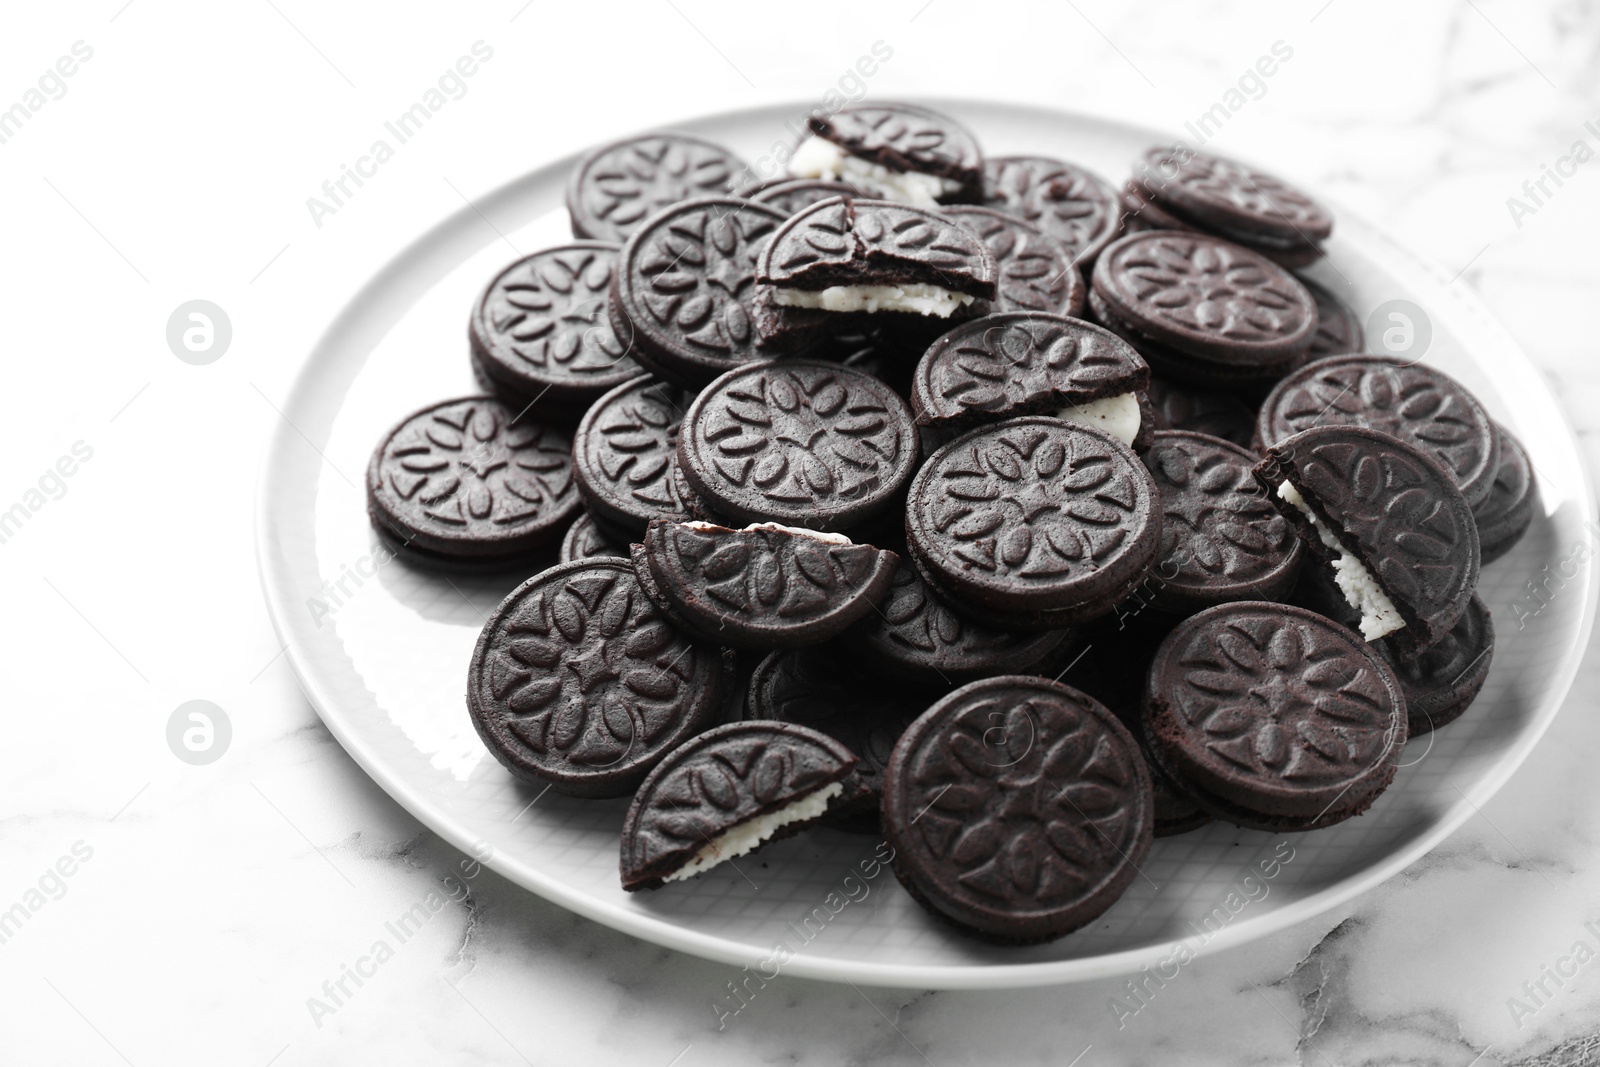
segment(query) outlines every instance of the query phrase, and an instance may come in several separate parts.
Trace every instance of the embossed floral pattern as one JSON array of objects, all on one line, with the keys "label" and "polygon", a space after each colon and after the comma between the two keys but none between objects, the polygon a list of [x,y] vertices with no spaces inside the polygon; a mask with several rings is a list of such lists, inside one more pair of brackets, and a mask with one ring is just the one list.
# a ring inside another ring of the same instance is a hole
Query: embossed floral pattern
[{"label": "embossed floral pattern", "polygon": [[1081,310],[1085,296],[1085,284],[1063,245],[1026,222],[986,208],[949,208],[943,213],[979,237],[995,260],[997,275],[997,294],[993,302],[994,312],[1044,312],[1069,316]]},{"label": "embossed floral pattern", "polygon": [[866,594],[888,557],[870,544],[830,544],[813,537],[777,531],[699,530],[682,526],[659,527],[647,535],[646,547],[669,580],[670,586],[696,596],[702,593],[724,611],[756,620],[799,622],[845,611]]},{"label": "embossed floral pattern", "polygon": [[543,382],[609,387],[641,372],[629,355],[631,338],[618,338],[606,314],[606,301],[618,252],[615,246],[592,243],[553,248],[519,260],[496,278],[485,293],[473,317],[472,334],[475,352],[503,366],[509,373]]},{"label": "embossed floral pattern", "polygon": [[663,208],[693,197],[725,193],[732,181],[745,167],[734,155],[710,143],[677,135],[650,135],[606,146],[583,162],[567,198],[575,234],[621,243],[649,216]]},{"label": "embossed floral pattern", "polygon": [[845,108],[826,119],[813,119],[812,129],[852,152],[901,170],[924,170],[941,174],[976,168],[980,159],[977,145],[971,134],[944,117],[922,109],[903,105],[859,105]]},{"label": "embossed floral pattern", "polygon": [[808,289],[855,283],[872,262],[896,261],[934,273],[935,283],[955,291],[984,290],[976,295],[991,297],[995,278],[995,263],[978,236],[940,214],[900,204],[871,200],[824,201],[793,216],[774,236],[762,261],[762,279],[777,285]]},{"label": "embossed floral pattern", "polygon": [[1120,209],[1115,190],[1101,178],[1068,163],[1037,157],[1009,157],[988,159],[984,167],[984,204],[1021,218],[1062,243],[1073,261],[1096,256],[1116,232]]},{"label": "embossed floral pattern", "polygon": [[577,432],[573,459],[584,495],[642,526],[652,518],[687,518],[687,514],[678,497],[671,470],[675,460],[678,434],[683,415],[683,397],[676,388],[643,376],[601,398],[586,415]]},{"label": "embossed floral pattern", "polygon": [[1235,585],[1250,582],[1284,569],[1297,542],[1290,525],[1265,498],[1251,473],[1257,457],[1185,434],[1160,433],[1144,459],[1160,490],[1163,512],[1160,576],[1163,580],[1201,587]]},{"label": "embossed floral pattern", "polygon": [[1332,216],[1309,196],[1283,180],[1225,158],[1198,153],[1185,153],[1181,163],[1171,150],[1154,149],[1146,157],[1153,176],[1150,180],[1159,198],[1173,201],[1200,220],[1225,218],[1248,230],[1261,230],[1286,239],[1318,240],[1328,236],[1332,228]]}]

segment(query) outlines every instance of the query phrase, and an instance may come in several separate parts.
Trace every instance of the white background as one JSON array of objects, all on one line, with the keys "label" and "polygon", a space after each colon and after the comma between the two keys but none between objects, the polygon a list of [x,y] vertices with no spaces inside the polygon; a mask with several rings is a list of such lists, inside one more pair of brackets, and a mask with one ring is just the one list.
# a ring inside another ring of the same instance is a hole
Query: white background
[{"label": "white background", "polygon": [[[707,1004],[728,969],[638,943],[565,914],[485,872],[474,880],[473,908],[451,906],[319,1028],[305,1002],[359,952],[376,919],[405,909],[460,861],[368,781],[324,731],[287,669],[258,594],[251,533],[257,466],[281,396],[321,329],[366,278],[433,222],[530,167],[607,138],[711,111],[773,101],[817,102],[876,40],[894,50],[870,83],[871,96],[950,95],[1048,104],[1181,130],[1281,39],[1294,54],[1214,143],[1303,180],[1474,285],[1557,386],[1593,460],[1600,373],[1593,365],[1600,162],[1581,169],[1518,227],[1505,201],[1600,123],[1600,8],[1581,2],[1318,0],[973,5],[947,0],[763,6],[690,0],[596,6],[531,3],[317,5],[301,0],[13,5],[0,40],[0,109],[18,101],[79,40],[94,54],[0,149],[5,335],[0,511],[18,502],[80,440],[94,453],[0,550],[6,731],[0,775],[0,910],[19,900],[78,841],[93,854],[0,950],[1,1061],[33,1064],[568,1063],[786,1063],[1185,1062],[1514,1062],[1600,1034],[1600,964],[1581,969],[1535,1017],[1515,1027],[1504,1004],[1600,917],[1592,664],[1541,749],[1479,819],[1402,877],[1318,922],[1195,965],[1138,1026],[1118,1033],[1104,1007],[1109,984],[991,995],[860,990],[787,980],[720,1034]],[[494,54],[415,138],[319,227],[305,205],[480,39]],[[235,733],[223,759],[201,768],[174,759],[164,735],[173,708],[197,697],[225,708]],[[173,308],[196,297],[218,303],[232,320],[232,347],[208,367],[179,362],[164,339]]]}]

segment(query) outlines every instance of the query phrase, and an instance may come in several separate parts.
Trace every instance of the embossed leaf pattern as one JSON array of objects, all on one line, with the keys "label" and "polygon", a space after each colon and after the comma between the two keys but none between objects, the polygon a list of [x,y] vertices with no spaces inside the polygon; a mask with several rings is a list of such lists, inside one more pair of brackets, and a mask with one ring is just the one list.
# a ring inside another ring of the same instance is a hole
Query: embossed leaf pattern
[{"label": "embossed leaf pattern", "polygon": [[613,147],[588,167],[581,208],[614,240],[623,240],[640,222],[660,209],[689,198],[724,193],[740,167],[736,159],[719,148],[682,138],[668,136],[639,138]]},{"label": "embossed leaf pattern", "polygon": [[714,470],[731,485],[754,490],[787,510],[810,505],[857,500],[878,493],[913,443],[889,410],[887,388],[861,375],[840,373],[828,366],[779,364],[745,375],[715,396],[695,431]]},{"label": "embossed leaf pattern", "polygon": [[1017,221],[979,209],[953,209],[945,213],[979,238],[995,260],[997,275],[997,296],[992,303],[994,312],[1039,312],[1067,315],[1075,288],[1080,290],[1083,283],[1062,243]]},{"label": "embossed leaf pattern", "polygon": [[1262,495],[1254,479],[1251,459],[1187,438],[1159,438],[1144,460],[1162,494],[1163,512],[1160,574],[1195,581],[1211,579],[1246,582],[1267,574],[1283,565],[1296,536],[1287,522]]},{"label": "embossed leaf pattern", "polygon": [[617,257],[616,248],[560,248],[526,258],[498,278],[486,298],[481,321],[494,341],[495,355],[543,372],[579,379],[615,370],[628,356],[629,346],[613,333],[606,311],[606,299]]},{"label": "embossed leaf pattern", "polygon": [[645,810],[639,833],[648,854],[708,844],[731,823],[752,817],[762,809],[815,787],[837,761],[830,753],[824,761],[800,758],[787,745],[776,745],[761,737],[738,736],[721,738],[680,762],[657,786],[652,802]]},{"label": "embossed leaf pattern", "polygon": [[908,108],[865,105],[845,108],[827,119],[830,139],[863,154],[891,153],[919,166],[919,169],[937,170],[976,165],[977,150],[964,131],[954,128],[937,116]]},{"label": "embossed leaf pattern", "polygon": [[[1276,221],[1309,239],[1324,237],[1331,228],[1331,218],[1323,208],[1300,190],[1269,174],[1251,169],[1229,159],[1203,154],[1193,154],[1179,166],[1171,180],[1202,202],[1227,205],[1253,216]],[[1171,171],[1164,169],[1159,172],[1165,178]],[[1159,158],[1167,157],[1167,153],[1152,153]]]},{"label": "embossed leaf pattern", "polygon": [[774,613],[781,619],[797,622],[826,614],[860,593],[874,572],[879,550],[864,544],[833,545],[813,538],[766,531],[712,532],[679,526],[663,532],[662,540],[672,568],[680,569],[723,608],[737,615],[756,616]]},{"label": "embossed leaf pattern", "polygon": [[911,259],[926,268],[968,273],[992,279],[994,267],[978,237],[952,220],[934,212],[882,201],[859,200],[820,204],[797,215],[775,236],[768,271],[771,282],[799,285],[806,282],[806,272],[874,258]]},{"label": "embossed leaf pattern", "polygon": [[1045,903],[1056,903],[1092,889],[1095,868],[1130,849],[1138,824],[1139,794],[1127,787],[1136,774],[1128,746],[1114,743],[1104,724],[1065,700],[1020,700],[1011,696],[985,699],[962,711],[912,758],[909,806],[924,813],[915,822],[920,844],[936,861],[956,867],[958,884],[975,897],[1003,901],[1021,896]]},{"label": "embossed leaf pattern", "polygon": [[1293,336],[1309,327],[1314,310],[1285,272],[1250,252],[1210,239],[1193,237],[1174,231],[1154,231],[1144,238],[1111,248],[1110,274],[1119,297],[1142,314],[1186,330],[1240,342],[1270,342]]},{"label": "embossed leaf pattern", "polygon": [[953,556],[966,567],[1031,582],[1046,582],[1101,566],[1125,543],[1140,494],[1120,455],[1098,439],[1064,430],[1059,433],[1037,426],[1023,426],[983,437],[945,456],[936,472],[942,491],[929,503],[928,517],[936,530],[948,533],[954,542]]},{"label": "embossed leaf pattern", "polygon": [[778,222],[767,209],[751,207],[744,209],[725,203],[712,203],[674,214],[666,224],[653,224],[633,254],[629,269],[635,274],[634,297],[651,324],[691,350],[722,360],[757,358],[752,309],[757,255]]},{"label": "embossed leaf pattern", "polygon": [[508,708],[507,726],[534,751],[579,765],[601,767],[620,761],[632,748],[647,748],[681,719],[694,695],[693,682],[706,653],[693,646],[668,625],[630,577],[614,572],[576,574],[560,585],[536,588],[509,618],[488,659],[493,696]]},{"label": "embossed leaf pattern", "polygon": [[603,478],[611,488],[611,495],[630,501],[646,514],[662,517],[681,517],[686,514],[671,476],[683,410],[675,391],[667,385],[645,382],[608,401],[580,445],[587,451],[586,476]]},{"label": "embossed leaf pattern", "polygon": [[1231,620],[1219,631],[1201,627],[1178,655],[1184,670],[1170,697],[1184,723],[1218,759],[1248,774],[1314,786],[1351,779],[1375,763],[1388,750],[1395,724],[1384,683],[1368,663],[1354,657],[1330,635],[1304,622],[1261,614]]},{"label": "embossed leaf pattern", "polygon": [[1086,397],[1117,382],[1131,382],[1142,370],[1136,353],[1124,344],[1090,329],[1048,319],[1011,317],[1001,320],[983,319],[952,331],[934,345],[925,357],[930,396],[924,401],[926,415],[952,417],[967,412],[1007,411],[1054,398]]},{"label": "embossed leaf pattern", "polygon": [[513,422],[513,414],[494,401],[474,399],[434,408],[407,422],[389,441],[379,467],[384,485],[418,525],[459,533],[514,530],[566,505],[576,490],[572,484],[570,442],[565,435],[529,422]]},{"label": "embossed leaf pattern", "polygon": [[943,651],[957,651],[969,654],[995,651],[1021,645],[1029,639],[1025,636],[974,624],[960,617],[931,595],[909,561],[902,561],[895,573],[888,598],[875,615],[868,617],[869,624],[880,630],[890,641],[905,645],[931,655]]},{"label": "embossed leaf pattern", "polygon": [[1034,158],[991,159],[985,162],[984,205],[1015,215],[1062,242],[1070,258],[1076,260],[1085,250],[1102,242],[1114,228],[1119,209],[1106,184],[1079,168],[1053,160]]},{"label": "embossed leaf pattern", "polygon": [[1473,479],[1487,462],[1483,443],[1488,440],[1487,417],[1459,392],[1424,368],[1398,366],[1366,358],[1359,361],[1332,361],[1334,365],[1307,372],[1278,398],[1273,414],[1275,436],[1280,440],[1317,425],[1357,425],[1387,433],[1438,459],[1461,483]]}]

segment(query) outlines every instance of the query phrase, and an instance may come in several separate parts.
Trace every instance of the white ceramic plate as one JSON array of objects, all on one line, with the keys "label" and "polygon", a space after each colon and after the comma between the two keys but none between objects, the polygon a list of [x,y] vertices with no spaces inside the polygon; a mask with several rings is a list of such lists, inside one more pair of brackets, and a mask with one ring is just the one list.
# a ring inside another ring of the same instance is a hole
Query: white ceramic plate
[{"label": "white ceramic plate", "polygon": [[[964,988],[1041,985],[1126,973],[1172,958],[1179,941],[1197,954],[1257,938],[1336,906],[1405,868],[1475,813],[1522,761],[1558,711],[1586,644],[1596,601],[1594,502],[1574,437],[1542,379],[1510,338],[1464,288],[1344,212],[1316,277],[1353,286],[1350,302],[1363,317],[1391,298],[1413,301],[1431,318],[1433,338],[1425,359],[1465,381],[1524,442],[1542,479],[1544,510],[1515,552],[1485,569],[1480,591],[1493,610],[1499,639],[1484,693],[1461,721],[1413,744],[1397,780],[1368,814],[1329,830],[1285,838],[1218,825],[1156,843],[1140,879],[1098,923],[1053,944],[1019,949],[983,946],[928,918],[872,859],[876,840],[819,830],[769,847],[749,860],[664,891],[629,896],[619,888],[616,857],[625,801],[577,801],[515,782],[481,746],[463,706],[468,658],[481,624],[514,581],[440,577],[377,560],[361,487],[370,450],[393,421],[427,403],[475,392],[466,354],[467,313],[482,286],[510,259],[569,238],[562,198],[571,158],[533,171],[435,225],[361,289],[323,337],[299,376],[265,461],[257,544],[265,594],[293,668],[327,726],[368,774],[428,827],[524,887],[594,920],[657,943],[740,966],[773,959],[780,941],[793,953],[782,972],[820,979],[915,987]],[[1164,138],[1155,132],[1049,110],[943,100],[936,105],[968,123],[991,154],[1030,153],[1071,159],[1120,182],[1138,152]],[[806,110],[798,106],[737,112],[681,125],[755,160],[790,135],[784,126]],[[1527,583],[1553,574],[1543,605],[1527,595]]]}]

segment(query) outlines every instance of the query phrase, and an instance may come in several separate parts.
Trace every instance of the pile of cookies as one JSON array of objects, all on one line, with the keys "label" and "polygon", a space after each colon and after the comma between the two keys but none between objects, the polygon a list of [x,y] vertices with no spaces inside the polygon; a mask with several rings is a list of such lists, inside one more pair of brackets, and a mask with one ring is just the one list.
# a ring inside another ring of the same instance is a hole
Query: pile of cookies
[{"label": "pile of cookies", "polygon": [[485,624],[468,669],[467,711],[487,747],[513,775],[576,797],[633,797],[620,833],[623,888],[658,889],[813,825],[887,836],[900,882],[927,910],[974,936],[1011,944],[1050,940],[1094,920],[1128,887],[1154,838],[1218,821],[1277,832],[1320,829],[1366,811],[1393,779],[1406,740],[1461,716],[1485,682],[1495,635],[1475,590],[1481,567],[1511,549],[1537,511],[1537,486],[1524,450],[1459,383],[1437,369],[1364,354],[1360,320],[1329,290],[1294,272],[1318,262],[1334,221],[1314,199],[1269,174],[1181,148],[1147,152],[1122,190],[1075,164],[1041,157],[984,158],[976,137],[948,117],[909,105],[860,105],[813,119],[782,180],[760,182],[726,149],[683,134],[653,133],[596,149],[575,168],[567,197],[575,240],[515,261],[491,281],[470,316],[470,362],[485,391],[409,415],[376,448],[367,477],[372,526],[404,559],[435,568],[511,568],[528,575]]}]

